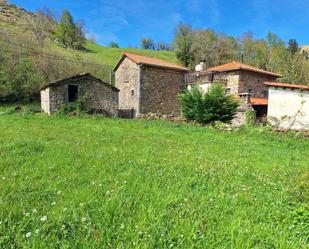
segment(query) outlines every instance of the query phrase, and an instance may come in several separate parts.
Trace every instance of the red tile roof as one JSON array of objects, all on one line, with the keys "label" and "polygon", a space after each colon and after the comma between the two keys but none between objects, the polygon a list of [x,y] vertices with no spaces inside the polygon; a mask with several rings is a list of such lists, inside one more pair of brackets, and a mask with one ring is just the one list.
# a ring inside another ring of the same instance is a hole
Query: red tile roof
[{"label": "red tile roof", "polygon": [[270,75],[276,77],[283,77],[279,74],[275,73],[266,71],[255,67],[244,64],[234,61],[233,62],[210,68],[207,70],[210,71],[221,72],[237,70],[242,70],[254,72],[263,74]]},{"label": "red tile roof", "polygon": [[305,90],[309,90],[309,85],[301,85],[285,83],[277,82],[265,82],[264,84],[268,86],[278,87],[287,88],[298,89]]},{"label": "red tile roof", "polygon": [[262,98],[252,98],[254,97],[250,98],[250,103],[253,105],[268,105],[268,99]]},{"label": "red tile roof", "polygon": [[124,58],[128,58],[129,59],[135,63],[139,65],[144,64],[148,65],[153,66],[164,68],[174,69],[175,70],[187,72],[190,71],[188,68],[172,63],[168,62],[165,61],[160,59],[148,57],[140,55],[128,53],[126,53],[128,52],[124,53],[119,61],[116,65],[113,70],[116,71],[119,66],[124,59]]}]

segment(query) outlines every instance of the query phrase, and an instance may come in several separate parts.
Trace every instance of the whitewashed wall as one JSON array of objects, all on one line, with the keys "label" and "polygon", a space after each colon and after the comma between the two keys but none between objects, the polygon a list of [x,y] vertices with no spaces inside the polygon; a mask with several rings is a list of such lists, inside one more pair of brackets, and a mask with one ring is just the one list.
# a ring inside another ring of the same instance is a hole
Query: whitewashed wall
[{"label": "whitewashed wall", "polygon": [[212,84],[210,83],[199,83],[201,84],[188,85],[187,88],[189,91],[194,87],[196,86],[200,88],[204,94],[205,93],[208,92],[211,87]]},{"label": "whitewashed wall", "polygon": [[271,124],[280,128],[288,129],[305,130],[309,130],[309,91],[307,90],[302,91],[299,89],[284,88],[272,87],[270,86],[269,90],[268,111],[268,119]]},{"label": "whitewashed wall", "polygon": [[49,90],[51,89],[47,88],[41,91],[41,107],[42,111],[46,113],[51,114],[50,111],[50,94]]}]

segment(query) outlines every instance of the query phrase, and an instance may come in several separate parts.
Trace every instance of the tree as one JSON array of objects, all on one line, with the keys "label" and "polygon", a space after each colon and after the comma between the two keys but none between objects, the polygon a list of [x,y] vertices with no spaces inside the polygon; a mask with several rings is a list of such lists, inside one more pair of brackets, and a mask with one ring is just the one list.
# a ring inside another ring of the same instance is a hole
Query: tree
[{"label": "tree", "polygon": [[266,70],[274,72],[283,73],[284,64],[286,63],[285,60],[286,49],[284,41],[277,36],[276,34],[269,32],[266,37],[266,41],[268,48],[268,52],[266,62],[267,60]]},{"label": "tree", "polygon": [[306,77],[306,73],[307,67],[306,63],[307,59],[305,54],[304,53],[300,53],[300,49],[296,40],[294,39],[290,39],[288,43],[288,47],[286,48],[285,61],[284,76],[283,80],[289,83],[299,84],[303,84],[307,78]]},{"label": "tree", "polygon": [[54,28],[56,23],[53,19],[49,19],[51,18],[47,16],[46,17],[43,11],[37,11],[34,16],[31,16],[27,18],[31,26],[31,31],[34,37],[40,44],[42,46],[44,45],[45,41],[48,37],[50,37],[51,32]]},{"label": "tree", "polygon": [[77,49],[81,49],[85,41],[85,38],[83,30],[83,25],[80,24],[82,23],[75,24],[72,16],[69,11],[65,10],[63,10],[61,18],[59,23],[56,27],[54,31],[54,35],[57,42],[59,42],[62,46]]},{"label": "tree", "polygon": [[216,121],[229,122],[232,120],[236,113],[237,108],[239,104],[231,95],[226,96],[223,87],[219,84],[215,84],[208,92],[202,93],[200,89],[196,87],[189,91],[189,89],[180,95],[180,99],[181,109],[182,113],[186,119],[191,120],[195,120],[199,122],[204,124]]},{"label": "tree", "polygon": [[110,42],[108,46],[111,48],[119,48],[119,47],[118,43],[117,43],[113,41],[111,42]]},{"label": "tree", "polygon": [[186,66],[189,66],[194,58],[191,50],[193,42],[193,36],[192,29],[191,25],[183,24],[181,23],[177,26],[173,44],[175,48],[177,58],[180,62]]},{"label": "tree", "polygon": [[150,38],[142,38],[141,41],[141,47],[144,49],[153,50],[154,48],[154,43],[152,39]]},{"label": "tree", "polygon": [[235,47],[237,45],[236,40],[231,37],[229,37],[224,34],[218,34],[214,32],[214,31],[210,29],[204,30],[193,30],[193,40],[191,50],[193,57],[191,64],[192,68],[196,64],[203,60],[205,61],[207,67],[214,66],[221,64],[226,63],[236,58],[236,54]]},{"label": "tree", "polygon": [[289,53],[293,56],[300,51],[299,45],[298,44],[296,40],[294,39],[290,39],[288,43],[288,47],[287,49]]},{"label": "tree", "polygon": [[168,43],[164,42],[157,42],[155,45],[155,49],[158,50],[165,51],[163,50],[167,51],[170,51],[171,49],[171,47]]}]

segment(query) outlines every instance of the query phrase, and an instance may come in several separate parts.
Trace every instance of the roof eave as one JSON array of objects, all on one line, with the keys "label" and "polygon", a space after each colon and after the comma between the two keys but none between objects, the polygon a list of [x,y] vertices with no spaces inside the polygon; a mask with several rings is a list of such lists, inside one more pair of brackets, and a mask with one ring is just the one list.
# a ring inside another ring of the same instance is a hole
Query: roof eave
[{"label": "roof eave", "polygon": [[176,71],[188,72],[191,70],[184,68],[179,68],[166,66],[158,65],[147,63],[136,63],[139,65],[144,65],[154,67],[168,69]]},{"label": "roof eave", "polygon": [[264,71],[251,70],[246,68],[238,67],[240,68],[230,68],[219,70],[213,69],[211,68],[206,71],[213,72],[221,72],[219,73],[223,72],[236,71],[240,71],[238,70],[253,72],[261,74],[268,75],[279,78],[283,77],[282,75],[270,72]]},{"label": "roof eave", "polygon": [[101,84],[105,84],[104,85],[111,88],[112,90],[117,91],[119,92],[120,90],[114,86],[96,77],[95,77],[89,73],[85,73],[85,74],[76,75],[59,80],[48,84],[40,89],[42,91],[48,89],[46,88],[61,86],[59,85],[65,84],[65,81],[68,80],[72,79],[76,77],[89,77],[98,82]]}]

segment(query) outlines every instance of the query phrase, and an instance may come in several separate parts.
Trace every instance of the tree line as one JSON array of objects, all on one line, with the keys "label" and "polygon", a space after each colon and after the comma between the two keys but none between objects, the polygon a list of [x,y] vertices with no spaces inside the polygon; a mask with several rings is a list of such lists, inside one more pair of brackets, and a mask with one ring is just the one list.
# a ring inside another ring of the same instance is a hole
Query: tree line
[{"label": "tree line", "polygon": [[211,29],[193,29],[191,25],[183,24],[179,24],[176,29],[173,45],[178,60],[186,66],[193,68],[198,63],[202,60],[205,60],[207,67],[215,66],[221,64],[227,63],[234,60],[266,70],[279,73],[284,76],[280,80],[290,83],[309,83],[309,60],[308,53],[302,50],[295,39],[290,39],[287,44],[279,37],[276,34],[269,32],[265,38],[261,39],[254,39],[253,33],[248,32],[239,37],[230,36],[223,33],[218,33]]}]

